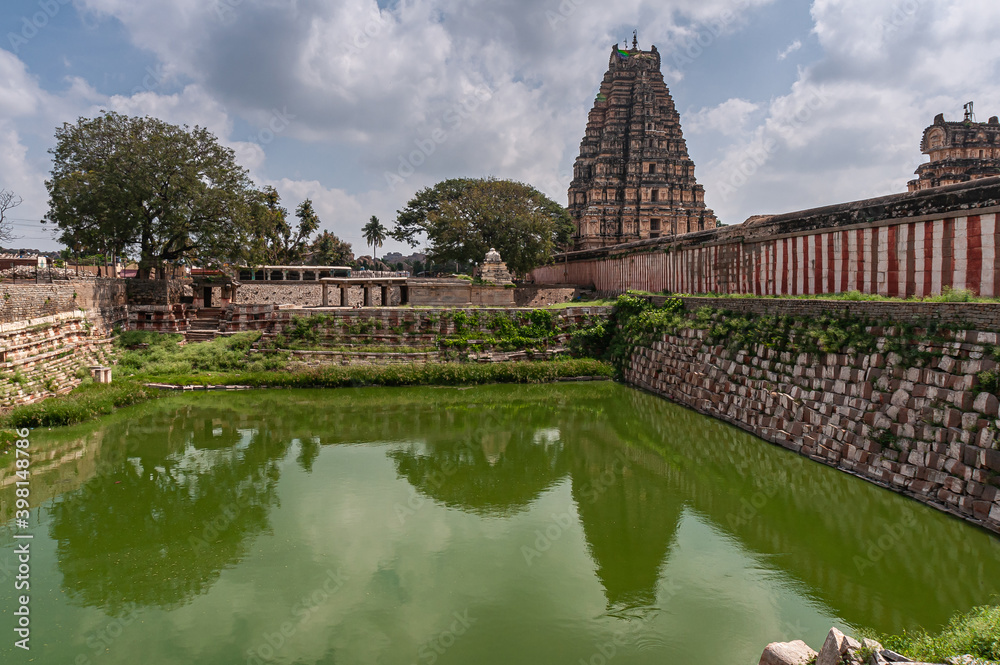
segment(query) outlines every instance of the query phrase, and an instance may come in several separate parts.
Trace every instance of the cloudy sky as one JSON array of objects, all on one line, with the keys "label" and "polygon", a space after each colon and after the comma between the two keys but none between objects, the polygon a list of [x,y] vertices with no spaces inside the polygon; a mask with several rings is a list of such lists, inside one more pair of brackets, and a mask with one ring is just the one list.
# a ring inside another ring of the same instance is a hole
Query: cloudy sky
[{"label": "cloudy sky", "polygon": [[[396,212],[417,190],[449,177],[490,175],[527,181],[564,205],[572,164],[613,44],[627,40],[637,27],[642,49],[656,43],[706,199],[724,223],[738,223],[754,213],[781,212],[903,191],[918,163],[920,134],[938,112],[960,120],[964,103],[974,99],[979,121],[1000,113],[1000,88],[995,83],[1000,52],[1000,4],[993,0],[618,0],[213,0],[3,0],[0,17],[0,188],[15,190],[25,201],[14,213],[19,246],[57,247],[39,220],[47,209],[46,179],[55,127],[107,109],[208,128],[233,149],[258,183],[275,185],[289,210],[306,197],[313,199],[325,227],[353,243],[358,254],[367,253],[359,229],[373,213],[390,227]],[[383,251],[404,248],[389,241]]]}]

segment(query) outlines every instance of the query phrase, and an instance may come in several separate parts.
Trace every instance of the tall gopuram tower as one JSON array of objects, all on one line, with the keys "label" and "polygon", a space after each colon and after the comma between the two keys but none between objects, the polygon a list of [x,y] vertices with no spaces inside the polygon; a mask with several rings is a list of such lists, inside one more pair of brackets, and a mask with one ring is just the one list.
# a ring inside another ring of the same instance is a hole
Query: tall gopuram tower
[{"label": "tall gopuram tower", "polygon": [[675,235],[716,227],[717,220],[712,210],[705,208],[703,187],[696,182],[693,162],[689,157],[681,129],[679,116],[660,70],[660,56],[655,46],[649,51],[641,51],[634,37],[631,50],[623,50],[616,44],[612,49],[609,66],[589,118],[569,191],[569,211],[577,227],[575,249],[588,249],[654,237]]}]

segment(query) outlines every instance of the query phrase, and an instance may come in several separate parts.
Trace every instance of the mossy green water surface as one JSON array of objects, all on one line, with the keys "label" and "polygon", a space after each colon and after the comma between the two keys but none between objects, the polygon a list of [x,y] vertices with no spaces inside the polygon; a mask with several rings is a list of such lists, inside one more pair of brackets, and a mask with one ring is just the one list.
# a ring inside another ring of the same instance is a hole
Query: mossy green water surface
[{"label": "mossy green water surface", "polygon": [[884,633],[941,628],[953,614],[993,600],[1000,589],[999,539],[922,505],[780,449],[726,425],[619,383],[306,390],[185,394],[128,407],[102,420],[64,429],[31,431],[31,653],[14,648],[14,461],[0,478],[0,515],[7,527],[0,540],[0,661],[5,662],[125,664],[342,663],[592,663],[750,663],[769,641],[803,639],[818,648],[831,624],[850,632],[864,626]]}]

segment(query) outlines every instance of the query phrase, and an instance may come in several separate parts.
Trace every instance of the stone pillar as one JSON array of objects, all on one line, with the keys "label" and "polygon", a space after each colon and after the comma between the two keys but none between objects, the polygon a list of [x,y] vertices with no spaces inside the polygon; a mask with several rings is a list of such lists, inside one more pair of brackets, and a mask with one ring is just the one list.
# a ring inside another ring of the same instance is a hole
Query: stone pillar
[{"label": "stone pillar", "polygon": [[371,291],[371,286],[367,284],[363,286],[364,293],[363,300],[363,306],[368,307],[372,306]]},{"label": "stone pillar", "polygon": [[399,286],[400,292],[400,306],[408,304],[408,287],[405,283]]},{"label": "stone pillar", "polygon": [[345,284],[338,287],[340,294],[340,307],[349,307],[349,286]]},{"label": "stone pillar", "polygon": [[108,384],[112,382],[112,372],[111,368],[100,366],[91,366],[89,369],[96,383]]},{"label": "stone pillar", "polygon": [[390,287],[387,285],[382,285],[380,291],[380,304],[382,307],[386,307],[390,305]]},{"label": "stone pillar", "polygon": [[329,307],[329,285],[326,283],[322,283],[322,307]]}]

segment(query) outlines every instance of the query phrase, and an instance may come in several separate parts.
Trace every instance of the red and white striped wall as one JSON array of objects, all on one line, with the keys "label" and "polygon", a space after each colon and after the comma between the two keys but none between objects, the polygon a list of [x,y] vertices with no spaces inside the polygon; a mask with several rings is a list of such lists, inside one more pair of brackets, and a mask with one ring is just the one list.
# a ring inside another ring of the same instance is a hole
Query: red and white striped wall
[{"label": "red and white striped wall", "polygon": [[536,269],[532,274],[535,283],[592,285],[599,291],[623,291],[629,289],[683,293],[749,293],[761,295],[809,295],[855,291],[900,297],[938,295],[946,288],[965,289],[982,296],[1000,296],[1000,277],[995,260],[1000,253],[1000,226],[994,213],[844,227],[747,241],[740,240],[669,249],[662,246],[595,258],[562,262]]}]

